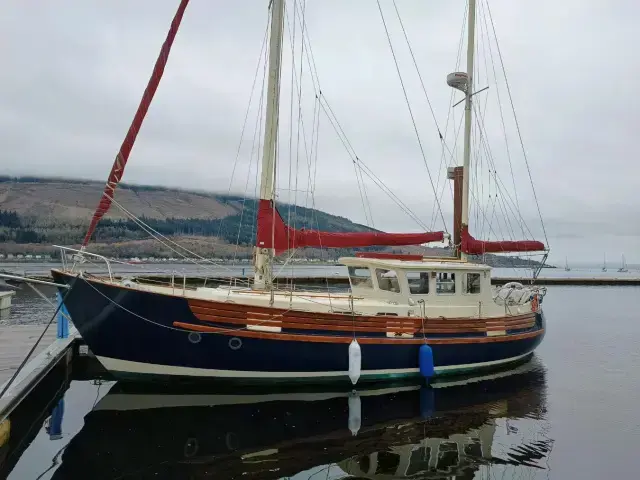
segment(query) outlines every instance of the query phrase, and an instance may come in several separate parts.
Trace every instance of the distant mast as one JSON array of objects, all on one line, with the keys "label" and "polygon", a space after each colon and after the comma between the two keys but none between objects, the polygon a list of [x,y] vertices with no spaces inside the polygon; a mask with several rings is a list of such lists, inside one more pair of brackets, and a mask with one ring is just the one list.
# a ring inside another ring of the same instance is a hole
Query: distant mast
[{"label": "distant mast", "polygon": [[[465,114],[464,137],[462,190],[461,221],[461,230],[468,228],[469,222],[469,195],[471,148],[472,106],[474,58],[475,28],[476,0],[469,0],[468,25],[467,54],[467,72],[458,72],[452,73],[447,76],[447,81],[448,85],[465,93]],[[467,260],[467,254],[457,245],[460,258],[463,260]]]},{"label": "distant mast", "polygon": [[[272,0],[270,4],[271,12],[268,67],[268,78],[266,108],[265,128],[261,171],[260,192],[260,199],[274,202],[275,209],[275,167],[276,161],[279,115],[279,102],[280,92],[284,13],[284,0]],[[274,249],[256,246],[254,264],[254,288],[263,289],[272,287],[272,262],[274,255]]]}]

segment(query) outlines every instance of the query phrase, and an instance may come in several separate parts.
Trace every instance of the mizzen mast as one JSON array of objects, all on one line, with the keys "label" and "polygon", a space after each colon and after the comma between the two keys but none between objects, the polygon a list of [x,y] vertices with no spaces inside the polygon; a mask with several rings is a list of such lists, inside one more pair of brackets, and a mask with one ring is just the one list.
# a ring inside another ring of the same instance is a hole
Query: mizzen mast
[{"label": "mizzen mast", "polygon": [[[284,18],[284,0],[271,0],[270,6],[271,12],[268,66],[268,74],[265,127],[262,162],[261,167],[260,194],[260,202],[268,201],[275,209],[275,176],[279,115],[279,107]],[[262,247],[259,243],[255,248],[254,269],[254,288],[272,288],[272,262],[274,255],[274,249]],[[269,244],[274,245],[273,241]]]},{"label": "mizzen mast", "polygon": [[[462,196],[460,208],[461,209],[459,220],[457,214],[455,221],[460,221],[460,225],[454,225],[454,231],[458,232],[456,242],[460,241],[460,231],[468,231],[469,219],[469,195],[471,148],[472,107],[473,85],[474,55],[476,0],[469,0],[468,22],[467,57],[467,72],[455,72],[448,75],[447,80],[448,85],[458,90],[462,91],[465,95],[465,109],[464,142],[461,192],[458,192],[456,186],[456,192]],[[462,260],[466,260],[467,255],[463,250],[460,245],[456,245],[456,249],[459,256]],[[456,171],[459,167],[450,170],[449,179],[456,179]]]},{"label": "mizzen mast", "polygon": [[[465,118],[464,135],[463,168],[462,203],[461,222],[462,231],[469,225],[469,205],[471,140],[472,112],[473,79],[474,61],[475,24],[476,0],[469,0],[468,23],[467,58],[467,83],[465,93]],[[466,260],[467,254],[460,249],[461,259]]]}]

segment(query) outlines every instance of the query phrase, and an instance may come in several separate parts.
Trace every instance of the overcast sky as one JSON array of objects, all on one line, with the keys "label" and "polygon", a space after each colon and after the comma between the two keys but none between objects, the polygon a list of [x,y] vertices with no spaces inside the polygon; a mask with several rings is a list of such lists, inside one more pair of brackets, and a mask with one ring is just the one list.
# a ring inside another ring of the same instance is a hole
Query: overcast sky
[{"label": "overcast sky", "polygon": [[[640,262],[640,168],[636,159],[640,99],[634,94],[640,63],[634,50],[640,3],[633,0],[580,0],[522,2],[491,0],[491,10],[554,261],[600,261],[604,252],[612,264],[624,253],[629,263]],[[106,179],[117,150],[128,127],[179,0],[10,0],[3,2],[0,29],[0,174],[34,174]],[[267,0],[191,0],[161,85],[127,166],[124,181],[254,195],[257,154],[251,154],[262,74],[261,66],[237,163],[236,154],[267,24]],[[430,227],[434,208],[434,196],[375,0],[307,0],[304,18],[321,89],[360,159]],[[440,128],[443,134],[452,95],[445,76],[456,69],[456,59],[465,9],[465,0],[396,0]],[[484,0],[479,3],[477,89],[490,85],[489,91],[477,94],[476,106],[484,112],[485,134],[505,189],[515,198],[530,231],[544,240],[504,84],[494,84],[487,34],[488,18]],[[298,204],[308,204],[308,173],[303,137],[310,146],[314,128],[313,112],[316,105],[307,57],[303,57],[302,99],[298,102],[305,127],[298,150],[289,151],[290,132],[296,145],[297,116],[291,123],[291,44],[294,3],[288,0],[282,95],[278,195],[289,202],[298,177]],[[313,168],[316,207],[364,223],[371,223],[362,201],[353,164],[324,113],[319,116],[317,166]],[[414,68],[391,0],[381,1],[434,184],[443,185],[446,173],[436,127]],[[420,227],[365,176],[367,197],[376,229],[417,231]],[[474,150],[478,167],[477,199],[491,218],[494,183],[488,180],[488,156],[484,147]],[[447,147],[454,150],[455,162],[461,162],[461,142],[451,135],[464,110],[457,106],[447,134]],[[514,174],[512,181],[496,96],[500,95]],[[477,209],[473,210],[471,230],[479,237],[490,233]],[[442,213],[450,224],[451,197],[447,186],[442,197]],[[492,229],[494,236],[509,238],[508,227],[500,227],[499,213]],[[300,23],[296,21],[296,72],[300,67]],[[494,44],[493,57],[500,81],[500,64]],[[439,213],[433,227],[443,227]]]}]

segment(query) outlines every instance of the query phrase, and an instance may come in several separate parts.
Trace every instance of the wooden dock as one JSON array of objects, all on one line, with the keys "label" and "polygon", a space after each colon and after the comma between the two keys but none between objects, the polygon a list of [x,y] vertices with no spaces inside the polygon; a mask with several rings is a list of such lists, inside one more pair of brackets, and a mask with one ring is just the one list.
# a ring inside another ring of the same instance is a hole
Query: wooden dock
[{"label": "wooden dock", "polygon": [[[72,352],[72,347],[78,336],[76,329],[70,329],[69,337],[64,339],[56,338],[57,331],[56,325],[52,323],[28,361],[5,393],[0,399],[0,420],[8,415],[38,384],[41,379],[61,360],[66,356],[69,362]],[[44,330],[45,325],[0,325],[0,391],[4,390],[6,384],[22,363],[28,353]]]},{"label": "wooden dock", "polygon": [[[4,384],[14,373],[23,360],[30,349],[39,337],[44,329],[46,325],[2,325],[0,328],[0,384]],[[39,354],[55,341],[56,337],[56,324],[50,326],[42,340],[32,355],[31,360]]]}]

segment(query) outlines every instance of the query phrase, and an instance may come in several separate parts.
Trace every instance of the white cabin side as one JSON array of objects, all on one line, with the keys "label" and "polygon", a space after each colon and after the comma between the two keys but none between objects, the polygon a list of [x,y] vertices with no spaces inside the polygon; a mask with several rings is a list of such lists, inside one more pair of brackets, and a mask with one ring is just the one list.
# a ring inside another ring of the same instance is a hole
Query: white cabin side
[{"label": "white cabin side", "polygon": [[[338,261],[348,268],[349,279],[353,295],[367,299],[383,301],[398,305],[406,305],[413,315],[422,316],[422,304],[428,316],[463,317],[480,317],[504,314],[504,308],[494,302],[491,281],[491,266],[455,261],[382,259],[354,257],[343,257]],[[512,310],[511,314],[520,313]]]}]

